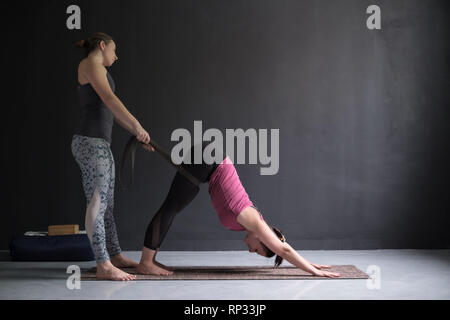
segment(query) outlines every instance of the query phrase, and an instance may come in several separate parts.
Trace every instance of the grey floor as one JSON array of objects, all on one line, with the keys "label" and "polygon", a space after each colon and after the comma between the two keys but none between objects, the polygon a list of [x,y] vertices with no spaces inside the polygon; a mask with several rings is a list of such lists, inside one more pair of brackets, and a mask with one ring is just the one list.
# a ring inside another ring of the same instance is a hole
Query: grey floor
[{"label": "grey floor", "polygon": [[[405,299],[448,300],[450,296],[450,250],[351,250],[349,251],[298,251],[302,256],[314,263],[339,265],[348,264],[354,265],[371,276],[368,280],[348,280],[338,279],[316,280],[239,280],[205,281],[141,281],[126,282],[104,281],[80,281],[80,289],[69,289],[66,283],[70,274],[66,272],[69,265],[75,264],[82,268],[94,267],[95,262],[10,262],[7,250],[0,253],[0,299],[158,299],[177,300],[181,299],[194,300],[200,299],[211,300],[254,300],[258,299],[273,300],[320,299],[325,300],[386,299],[390,300]],[[270,265],[274,261],[243,251],[185,252],[167,251],[158,253],[157,260],[167,265],[214,265],[218,266],[247,265]],[[129,257],[138,261],[141,253],[137,251],[124,252]],[[285,261],[282,265],[291,265]]]}]

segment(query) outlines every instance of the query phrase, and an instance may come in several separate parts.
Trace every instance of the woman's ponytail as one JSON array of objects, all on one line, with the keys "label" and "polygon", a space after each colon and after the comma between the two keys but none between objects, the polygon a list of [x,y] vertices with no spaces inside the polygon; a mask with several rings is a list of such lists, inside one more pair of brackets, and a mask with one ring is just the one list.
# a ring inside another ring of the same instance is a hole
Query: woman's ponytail
[{"label": "woman's ponytail", "polygon": [[101,41],[104,41],[106,45],[107,44],[114,39],[110,36],[102,32],[96,32],[91,35],[87,40],[80,40],[76,42],[75,43],[75,47],[80,48],[84,48],[85,50],[85,57],[87,57],[91,51],[95,50],[97,48]]},{"label": "woman's ponytail", "polygon": [[79,48],[84,48],[88,46],[88,41],[83,39],[84,40],[80,40],[75,43],[75,46]]},{"label": "woman's ponytail", "polygon": [[[271,226],[272,231],[274,232],[276,236],[281,240],[279,241],[285,242],[286,240],[282,232],[277,228],[273,226]],[[277,255],[275,261],[274,268],[278,268],[281,264],[283,262],[283,258],[281,256]],[[269,258],[274,256],[276,254],[261,242],[262,246],[263,246],[267,253],[266,257],[267,256]]]}]

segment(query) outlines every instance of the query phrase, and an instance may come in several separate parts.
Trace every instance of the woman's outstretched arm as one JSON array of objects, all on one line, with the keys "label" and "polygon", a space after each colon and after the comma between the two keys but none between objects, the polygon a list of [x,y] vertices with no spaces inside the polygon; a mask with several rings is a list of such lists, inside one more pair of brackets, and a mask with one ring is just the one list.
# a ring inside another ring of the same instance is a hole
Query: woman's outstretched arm
[{"label": "woman's outstretched arm", "polygon": [[255,233],[260,240],[262,242],[272,251],[295,266],[307,272],[317,276],[321,276],[336,277],[340,276],[339,274],[320,270],[316,268],[304,258],[300,255],[286,242],[281,242],[271,229],[266,222],[261,220],[258,213],[254,208],[248,207],[238,215],[238,222],[242,225],[249,231]]},{"label": "woman's outstretched arm", "polygon": [[[309,262],[299,254],[287,243],[285,243],[288,248],[288,249],[284,256],[280,256],[282,257],[293,265],[313,274],[313,275],[320,276],[332,277],[332,278],[341,276],[339,275],[341,274],[321,270],[317,269],[315,264],[312,264]],[[316,266],[323,267],[330,267],[328,266],[318,265]],[[301,266],[306,266],[306,268],[305,268]]]}]

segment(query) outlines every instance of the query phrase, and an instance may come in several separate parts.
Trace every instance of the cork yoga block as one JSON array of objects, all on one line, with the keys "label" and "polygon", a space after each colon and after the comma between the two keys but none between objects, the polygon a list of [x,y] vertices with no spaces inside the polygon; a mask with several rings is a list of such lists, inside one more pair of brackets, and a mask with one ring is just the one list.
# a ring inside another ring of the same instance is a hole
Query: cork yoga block
[{"label": "cork yoga block", "polygon": [[56,225],[48,226],[48,234],[49,236],[56,235],[63,235],[78,234],[79,230],[79,226],[78,224],[74,224],[72,225]]}]

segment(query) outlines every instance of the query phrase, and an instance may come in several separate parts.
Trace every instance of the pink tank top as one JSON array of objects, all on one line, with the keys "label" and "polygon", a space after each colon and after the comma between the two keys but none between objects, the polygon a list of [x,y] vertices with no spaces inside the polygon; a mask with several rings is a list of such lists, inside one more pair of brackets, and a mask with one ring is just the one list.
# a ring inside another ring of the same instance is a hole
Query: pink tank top
[{"label": "pink tank top", "polygon": [[[246,208],[250,206],[254,206],[250,200],[241,182],[234,166],[229,157],[227,156],[215,170],[210,177],[208,190],[214,207],[219,217],[221,224],[228,229],[235,231],[243,231],[246,229],[237,222],[237,216]],[[260,214],[261,219],[263,219],[261,213]]]}]

